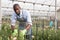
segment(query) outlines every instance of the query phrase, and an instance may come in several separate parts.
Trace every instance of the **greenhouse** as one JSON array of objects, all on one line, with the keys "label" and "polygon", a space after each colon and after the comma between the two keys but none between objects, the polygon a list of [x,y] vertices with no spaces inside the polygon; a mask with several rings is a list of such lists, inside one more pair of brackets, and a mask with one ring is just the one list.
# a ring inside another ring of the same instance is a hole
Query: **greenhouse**
[{"label": "greenhouse", "polygon": [[[16,21],[15,25],[16,23],[15,28],[16,28],[18,33],[13,37],[11,34],[13,34],[12,33],[11,26],[11,16],[14,12],[13,5],[15,4],[17,4],[22,8],[19,10],[23,11],[21,10],[25,10],[29,12],[31,16],[32,25],[31,28],[31,35],[32,33],[31,37],[32,37],[31,40],[60,40],[60,13],[59,15],[60,11],[60,0],[0,0],[0,40],[30,40],[25,38],[28,38],[29,37],[30,38],[28,35],[27,37],[24,35],[25,36],[21,38],[20,36],[19,27],[18,28],[19,25],[17,24],[22,23],[22,22]],[[12,38],[9,37],[10,35],[12,36]],[[29,18],[28,19],[29,21]],[[27,24],[28,24],[29,23],[27,23]],[[24,23],[24,22],[23,22],[23,23]],[[25,23],[25,24],[26,24],[26,23]]]}]

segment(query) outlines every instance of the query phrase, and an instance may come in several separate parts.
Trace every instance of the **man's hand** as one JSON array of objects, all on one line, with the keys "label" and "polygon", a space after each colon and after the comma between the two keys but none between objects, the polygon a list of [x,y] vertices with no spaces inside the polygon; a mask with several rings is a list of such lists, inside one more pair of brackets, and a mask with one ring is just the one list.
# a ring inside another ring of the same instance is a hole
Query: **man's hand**
[{"label": "man's hand", "polygon": [[26,30],[29,30],[31,26],[29,23],[26,27]]},{"label": "man's hand", "polygon": [[13,38],[15,36],[17,36],[18,32],[17,28],[16,30],[15,28],[14,31],[12,34]]},{"label": "man's hand", "polygon": [[19,30],[15,29],[15,26],[11,25],[12,35],[13,37],[17,35],[18,31]]}]

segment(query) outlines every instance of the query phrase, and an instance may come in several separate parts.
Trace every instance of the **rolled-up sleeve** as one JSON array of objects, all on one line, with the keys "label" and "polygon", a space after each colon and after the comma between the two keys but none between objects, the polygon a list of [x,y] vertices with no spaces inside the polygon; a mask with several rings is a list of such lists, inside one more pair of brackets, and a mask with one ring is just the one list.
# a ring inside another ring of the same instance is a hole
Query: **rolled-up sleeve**
[{"label": "rolled-up sleeve", "polygon": [[27,23],[31,25],[32,25],[32,21],[30,13],[27,11]]},{"label": "rolled-up sleeve", "polygon": [[12,14],[11,19],[11,25],[15,26],[16,19],[14,14]]}]

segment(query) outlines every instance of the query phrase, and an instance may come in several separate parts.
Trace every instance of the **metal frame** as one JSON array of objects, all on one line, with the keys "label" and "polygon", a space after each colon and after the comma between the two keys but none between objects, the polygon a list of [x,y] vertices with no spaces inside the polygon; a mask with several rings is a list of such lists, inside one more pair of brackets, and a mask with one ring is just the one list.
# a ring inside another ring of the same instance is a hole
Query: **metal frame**
[{"label": "metal frame", "polygon": [[0,1],[0,31],[1,29],[2,18],[1,7],[1,0]]},{"label": "metal frame", "polygon": [[55,31],[57,28],[57,0],[55,0]]}]

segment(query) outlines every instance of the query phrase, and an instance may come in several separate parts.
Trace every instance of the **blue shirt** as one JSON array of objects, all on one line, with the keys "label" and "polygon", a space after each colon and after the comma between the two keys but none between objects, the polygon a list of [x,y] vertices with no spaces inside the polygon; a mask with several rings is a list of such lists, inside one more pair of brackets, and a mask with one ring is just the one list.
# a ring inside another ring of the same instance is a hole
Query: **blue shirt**
[{"label": "blue shirt", "polygon": [[49,24],[51,28],[53,25],[53,21],[49,21],[51,22]]},{"label": "blue shirt", "polygon": [[[23,22],[24,22],[28,24],[32,25],[32,22],[30,13],[26,10],[23,10],[21,11],[19,16],[15,13],[12,14],[11,19],[11,25],[15,26],[16,21]],[[22,22],[22,24],[23,24],[23,23]]]}]

